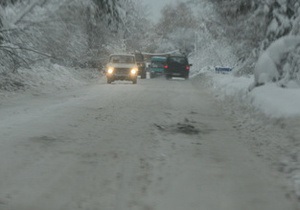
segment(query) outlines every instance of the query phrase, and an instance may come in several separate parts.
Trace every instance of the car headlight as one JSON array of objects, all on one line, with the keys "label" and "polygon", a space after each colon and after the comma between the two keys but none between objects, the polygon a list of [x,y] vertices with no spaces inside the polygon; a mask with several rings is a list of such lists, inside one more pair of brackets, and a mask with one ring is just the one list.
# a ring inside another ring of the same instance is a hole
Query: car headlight
[{"label": "car headlight", "polygon": [[137,69],[136,68],[132,68],[134,69],[131,69],[131,74],[135,75],[137,73]]},{"label": "car headlight", "polygon": [[107,73],[112,74],[114,70],[114,68],[110,67],[112,68],[108,68]]}]

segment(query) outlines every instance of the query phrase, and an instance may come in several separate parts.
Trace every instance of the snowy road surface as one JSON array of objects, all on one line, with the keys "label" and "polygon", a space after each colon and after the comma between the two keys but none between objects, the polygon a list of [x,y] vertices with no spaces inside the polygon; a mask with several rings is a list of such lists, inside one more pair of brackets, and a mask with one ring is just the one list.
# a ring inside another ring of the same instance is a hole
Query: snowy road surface
[{"label": "snowy road surface", "polygon": [[296,209],[294,202],[285,196],[285,180],[249,150],[240,139],[230,119],[223,114],[221,107],[205,87],[201,85],[201,80],[177,80],[167,81],[161,78],[144,80],[139,80],[137,85],[125,82],[107,85],[103,77],[98,84],[78,90],[62,92],[55,95],[26,96],[0,102],[0,210],[174,210],[287,210]]}]

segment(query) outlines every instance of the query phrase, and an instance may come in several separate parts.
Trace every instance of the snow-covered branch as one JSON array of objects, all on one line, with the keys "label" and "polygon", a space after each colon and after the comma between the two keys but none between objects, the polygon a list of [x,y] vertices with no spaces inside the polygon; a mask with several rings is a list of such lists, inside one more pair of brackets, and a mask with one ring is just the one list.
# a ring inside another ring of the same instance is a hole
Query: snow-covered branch
[{"label": "snow-covered branch", "polygon": [[36,0],[34,1],[19,15],[13,23],[15,25],[17,25],[25,16],[31,12],[34,8],[35,7],[39,5],[43,5],[47,0]]}]

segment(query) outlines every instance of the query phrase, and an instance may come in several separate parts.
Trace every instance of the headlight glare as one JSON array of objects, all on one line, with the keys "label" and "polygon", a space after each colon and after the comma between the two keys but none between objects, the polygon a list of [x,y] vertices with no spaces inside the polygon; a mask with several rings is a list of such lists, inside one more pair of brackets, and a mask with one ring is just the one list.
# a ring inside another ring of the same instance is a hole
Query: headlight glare
[{"label": "headlight glare", "polygon": [[137,69],[136,68],[132,68],[134,69],[131,69],[131,74],[136,74],[137,73]]},{"label": "headlight glare", "polygon": [[113,68],[108,68],[108,71],[106,71],[110,74],[112,74],[114,70]]}]

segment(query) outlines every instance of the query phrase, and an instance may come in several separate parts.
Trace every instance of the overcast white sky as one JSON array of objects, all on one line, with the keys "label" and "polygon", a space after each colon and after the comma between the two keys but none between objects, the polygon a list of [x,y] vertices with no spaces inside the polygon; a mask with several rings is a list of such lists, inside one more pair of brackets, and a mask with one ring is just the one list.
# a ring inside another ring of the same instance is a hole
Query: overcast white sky
[{"label": "overcast white sky", "polygon": [[160,17],[160,12],[163,7],[167,4],[171,2],[177,2],[177,0],[140,0],[146,5],[148,5],[149,9],[150,16],[149,18],[156,22]]}]

